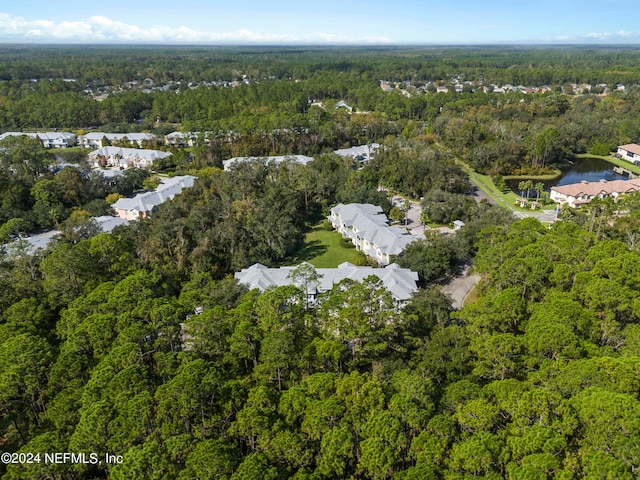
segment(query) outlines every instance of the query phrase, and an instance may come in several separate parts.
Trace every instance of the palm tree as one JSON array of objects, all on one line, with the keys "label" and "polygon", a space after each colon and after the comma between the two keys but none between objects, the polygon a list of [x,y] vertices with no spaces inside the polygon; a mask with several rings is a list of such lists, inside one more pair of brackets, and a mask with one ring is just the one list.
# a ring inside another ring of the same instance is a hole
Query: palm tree
[{"label": "palm tree", "polygon": [[58,209],[54,207],[53,207],[49,209],[49,215],[53,221],[55,225],[56,229],[59,229],[60,227],[59,223],[60,213]]},{"label": "palm tree", "polygon": [[525,180],[527,181],[522,181],[518,183],[518,188],[523,194],[526,189],[527,194],[526,197],[528,200],[530,196],[530,190],[534,188],[534,183],[530,180]]},{"label": "palm tree", "polygon": [[518,185],[518,189],[523,197],[524,197],[524,191],[525,191],[527,187],[526,186],[526,182],[524,181],[520,181]]},{"label": "palm tree", "polygon": [[534,187],[535,190],[537,194],[536,201],[539,201],[540,196],[545,189],[545,187],[543,183],[541,182],[537,182]]}]

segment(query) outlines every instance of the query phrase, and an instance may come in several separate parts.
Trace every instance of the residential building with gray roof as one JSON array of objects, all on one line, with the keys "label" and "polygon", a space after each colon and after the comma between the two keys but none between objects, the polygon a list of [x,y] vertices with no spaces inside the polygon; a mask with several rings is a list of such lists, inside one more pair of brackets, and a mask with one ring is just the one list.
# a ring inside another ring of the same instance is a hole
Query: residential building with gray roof
[{"label": "residential building with gray roof", "polygon": [[103,140],[106,138],[108,142],[112,143],[117,142],[125,143],[127,142],[131,145],[136,144],[141,148],[145,142],[150,143],[156,141],[156,136],[151,133],[115,133],[91,132],[78,137],[78,144],[85,148],[101,148],[103,145]]},{"label": "residential building with gray roof", "polygon": [[150,216],[154,209],[159,205],[169,200],[182,193],[183,189],[193,187],[196,177],[185,175],[162,179],[160,185],[153,191],[138,194],[131,198],[121,198],[114,203],[112,207],[120,218],[127,220],[134,220]]},{"label": "residential building with gray roof", "polygon": [[[331,290],[333,286],[345,279],[349,279],[360,282],[370,276],[376,276],[381,280],[382,284],[391,294],[398,304],[402,305],[408,301],[417,289],[418,274],[406,268],[402,268],[396,264],[389,265],[384,268],[376,268],[368,266],[357,266],[345,261],[336,268],[315,268],[319,278],[317,283],[308,287],[309,300],[314,301],[320,293]],[[236,273],[235,277],[239,283],[246,285],[251,289],[257,289],[262,292],[269,288],[290,285],[303,286],[295,283],[291,278],[291,273],[298,266],[288,266],[277,268],[269,268],[261,264],[255,264],[250,267]]]},{"label": "residential building with gray roof", "polygon": [[253,157],[236,157],[223,161],[223,166],[224,170],[230,170],[232,166],[240,163],[254,161],[263,161],[267,163],[280,163],[286,160],[290,160],[300,164],[306,164],[315,158],[303,155],[285,155],[283,156],[275,156]]},{"label": "residential building with gray roof", "polygon": [[389,265],[391,255],[399,255],[411,243],[419,239],[411,235],[404,229],[388,225],[388,220],[381,207],[369,204],[353,204],[340,204],[331,209],[331,213],[328,218],[334,229],[342,234],[344,239],[350,239],[358,250],[375,259],[381,265]]},{"label": "residential building with gray roof", "polygon": [[152,167],[154,160],[168,158],[173,154],[169,152],[147,149],[128,148],[112,146],[105,146],[89,153],[88,155],[90,163],[93,167],[115,167],[123,169],[132,168],[143,168]]},{"label": "residential building with gray roof", "polygon": [[67,148],[75,145],[77,140],[76,135],[69,132],[38,132],[34,133],[18,132],[7,132],[0,135],[0,141],[11,136],[27,136],[40,142],[44,148]]}]

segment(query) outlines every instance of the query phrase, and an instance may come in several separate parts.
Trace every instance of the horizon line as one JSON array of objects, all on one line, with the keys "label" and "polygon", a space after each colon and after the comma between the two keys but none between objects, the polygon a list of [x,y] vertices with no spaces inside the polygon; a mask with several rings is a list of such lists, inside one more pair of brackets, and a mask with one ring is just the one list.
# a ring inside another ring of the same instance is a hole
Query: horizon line
[{"label": "horizon line", "polygon": [[263,42],[227,43],[168,43],[159,42],[155,43],[133,42],[16,42],[0,40],[0,46],[5,47],[14,46],[81,47],[91,46],[96,47],[104,46],[109,47],[228,47],[232,48],[255,47],[288,48],[295,47],[299,48],[310,47],[318,48],[327,47],[379,48],[401,48],[412,47],[416,48],[435,47],[441,48],[462,47],[511,47],[516,46],[521,47],[525,46],[530,47],[639,47],[640,42],[625,43],[621,42],[608,43],[564,42],[551,43],[543,42],[479,42],[457,43],[421,43],[417,42],[397,43],[357,43],[353,42],[319,43],[271,43]]}]

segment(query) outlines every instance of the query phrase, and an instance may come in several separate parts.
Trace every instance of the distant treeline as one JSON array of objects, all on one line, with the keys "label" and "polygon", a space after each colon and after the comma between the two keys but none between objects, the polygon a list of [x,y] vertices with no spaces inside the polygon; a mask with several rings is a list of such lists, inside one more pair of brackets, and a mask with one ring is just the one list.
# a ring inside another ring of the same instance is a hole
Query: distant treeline
[{"label": "distant treeline", "polygon": [[77,79],[81,84],[116,85],[130,81],[151,78],[159,82],[180,81],[194,82],[207,81],[232,81],[246,75],[253,79],[307,79],[319,72],[350,72],[374,79],[430,81],[445,80],[456,74],[468,80],[501,84],[505,83],[531,85],[574,83],[627,83],[637,81],[639,69],[637,49],[623,46],[607,47],[588,46],[544,47],[527,46],[505,47],[267,47],[129,46],[23,46],[6,45],[0,47],[0,80],[11,81],[58,78]]}]

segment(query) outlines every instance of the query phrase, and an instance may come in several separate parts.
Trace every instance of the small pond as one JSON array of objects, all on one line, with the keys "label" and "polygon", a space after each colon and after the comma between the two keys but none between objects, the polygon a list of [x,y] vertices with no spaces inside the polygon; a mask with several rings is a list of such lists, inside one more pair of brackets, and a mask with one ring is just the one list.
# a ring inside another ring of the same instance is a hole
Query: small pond
[{"label": "small pond", "polygon": [[[625,179],[629,178],[613,171],[614,165],[604,160],[598,158],[588,157],[586,158],[579,158],[575,159],[573,164],[562,169],[562,176],[558,179],[543,182],[547,191],[554,185],[558,186],[570,184],[579,183],[584,180],[591,182],[602,180],[612,180]],[[519,195],[518,185],[521,180],[507,180],[507,186]]]}]

